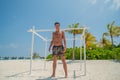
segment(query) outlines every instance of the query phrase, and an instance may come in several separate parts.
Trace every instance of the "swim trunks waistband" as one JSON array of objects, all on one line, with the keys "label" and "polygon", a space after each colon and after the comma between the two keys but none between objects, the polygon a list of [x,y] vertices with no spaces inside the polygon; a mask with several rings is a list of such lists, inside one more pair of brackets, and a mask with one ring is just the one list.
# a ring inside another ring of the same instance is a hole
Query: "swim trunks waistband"
[{"label": "swim trunks waistband", "polygon": [[53,47],[60,47],[64,45],[58,45],[60,46],[53,45]]}]

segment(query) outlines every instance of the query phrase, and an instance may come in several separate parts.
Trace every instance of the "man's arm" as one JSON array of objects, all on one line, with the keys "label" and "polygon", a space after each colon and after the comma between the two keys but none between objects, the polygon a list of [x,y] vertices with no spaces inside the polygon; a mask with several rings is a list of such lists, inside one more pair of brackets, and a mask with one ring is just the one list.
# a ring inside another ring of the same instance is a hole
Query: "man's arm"
[{"label": "man's arm", "polygon": [[53,32],[52,34],[52,38],[49,48],[49,52],[51,48],[51,47],[53,44]]},{"label": "man's arm", "polygon": [[64,53],[66,50],[66,39],[64,31],[61,33],[63,33],[63,37],[64,45]]}]

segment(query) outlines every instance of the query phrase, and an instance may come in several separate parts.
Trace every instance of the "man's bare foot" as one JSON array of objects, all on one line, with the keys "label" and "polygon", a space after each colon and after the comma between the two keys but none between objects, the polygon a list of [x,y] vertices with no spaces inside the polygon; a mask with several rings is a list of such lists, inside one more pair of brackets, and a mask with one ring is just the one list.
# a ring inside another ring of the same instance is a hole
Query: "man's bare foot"
[{"label": "man's bare foot", "polygon": [[67,75],[65,75],[65,78],[67,78]]},{"label": "man's bare foot", "polygon": [[52,74],[51,77],[55,77],[56,76]]}]

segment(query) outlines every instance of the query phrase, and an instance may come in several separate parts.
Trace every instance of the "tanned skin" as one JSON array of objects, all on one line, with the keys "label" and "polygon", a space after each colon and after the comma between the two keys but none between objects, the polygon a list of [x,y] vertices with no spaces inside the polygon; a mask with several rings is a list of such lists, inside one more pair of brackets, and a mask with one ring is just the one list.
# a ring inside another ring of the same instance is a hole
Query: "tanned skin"
[{"label": "tanned skin", "polygon": [[[63,48],[63,55],[65,53],[66,49],[66,40],[65,33],[62,31],[60,31],[60,24],[55,24],[55,27],[56,31],[52,33],[52,38],[49,48],[49,52],[51,48],[54,44],[54,46],[59,46],[63,45],[64,50]],[[67,67],[66,60],[64,56],[60,56],[61,60],[63,64],[63,65],[65,76],[66,79],[68,76],[67,71]],[[53,72],[51,76],[51,77],[55,77],[56,68],[57,64],[56,65],[57,61],[57,55],[53,55]],[[64,42],[64,46],[62,42],[62,40]],[[60,36],[58,37],[57,37],[58,34]],[[57,34],[57,35],[56,35],[56,34]]]}]

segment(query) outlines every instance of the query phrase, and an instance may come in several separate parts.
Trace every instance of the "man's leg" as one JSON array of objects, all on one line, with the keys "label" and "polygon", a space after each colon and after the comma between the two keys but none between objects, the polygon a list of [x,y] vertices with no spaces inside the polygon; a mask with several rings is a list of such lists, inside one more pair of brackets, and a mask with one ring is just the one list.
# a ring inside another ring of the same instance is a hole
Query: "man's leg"
[{"label": "man's leg", "polygon": [[58,55],[54,55],[53,58],[53,72],[51,77],[55,77],[56,68],[57,56]]},{"label": "man's leg", "polygon": [[66,61],[64,56],[60,56],[62,61],[65,74],[66,79],[68,77],[67,70],[67,66]]}]

